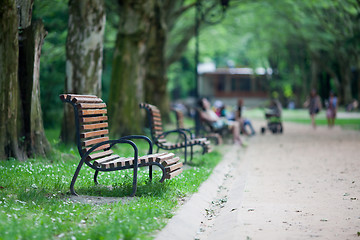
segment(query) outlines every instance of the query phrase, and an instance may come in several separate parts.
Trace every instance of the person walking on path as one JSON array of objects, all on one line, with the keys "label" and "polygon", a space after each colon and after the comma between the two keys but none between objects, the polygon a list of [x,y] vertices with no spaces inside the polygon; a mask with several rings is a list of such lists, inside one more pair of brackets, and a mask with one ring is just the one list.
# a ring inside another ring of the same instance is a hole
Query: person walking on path
[{"label": "person walking on path", "polygon": [[329,129],[330,128],[332,128],[334,126],[335,122],[335,120],[337,112],[337,98],[331,90],[330,93],[329,98],[326,103],[327,110],[326,111],[326,115]]},{"label": "person walking on path", "polygon": [[304,106],[309,108],[309,112],[311,119],[312,126],[315,130],[316,128],[315,116],[320,112],[322,107],[320,98],[317,94],[316,90],[314,89],[312,89],[310,93],[310,97],[309,98],[304,104]]}]

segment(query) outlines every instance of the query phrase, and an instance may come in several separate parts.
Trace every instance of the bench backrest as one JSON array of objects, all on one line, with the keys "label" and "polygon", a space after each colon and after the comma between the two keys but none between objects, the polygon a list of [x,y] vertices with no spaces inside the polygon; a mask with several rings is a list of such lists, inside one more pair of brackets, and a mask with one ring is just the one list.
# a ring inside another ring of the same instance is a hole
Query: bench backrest
[{"label": "bench backrest", "polygon": [[161,114],[159,110],[156,106],[149,104],[145,103],[141,103],[140,106],[141,108],[145,108],[148,114],[149,122],[151,133],[153,140],[154,140],[158,139],[161,134],[163,134],[163,129],[162,125]]},{"label": "bench backrest", "polygon": [[176,121],[177,129],[183,129],[184,127],[184,116],[182,111],[178,109],[173,108],[172,110],[174,111],[176,117]]},{"label": "bench backrest", "polygon": [[[108,133],[107,110],[106,105],[103,100],[94,95],[87,95],[65,94],[61,94],[60,99],[64,102],[71,103],[74,108],[75,121],[76,125],[76,136],[79,154],[82,156],[87,151],[96,144],[107,141],[109,140]],[[107,156],[112,154],[112,150],[108,150],[110,146],[109,144],[105,144],[94,150],[89,158],[91,160],[98,158]]]}]

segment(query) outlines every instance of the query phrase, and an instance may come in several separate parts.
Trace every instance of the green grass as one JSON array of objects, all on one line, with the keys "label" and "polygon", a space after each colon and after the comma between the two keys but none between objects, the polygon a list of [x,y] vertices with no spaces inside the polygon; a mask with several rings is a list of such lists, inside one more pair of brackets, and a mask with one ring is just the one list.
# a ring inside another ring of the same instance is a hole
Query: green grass
[{"label": "green grass", "polygon": [[[217,152],[204,155],[196,154],[192,163],[186,168],[183,174],[159,184],[160,171],[155,171],[153,183],[148,181],[148,172],[146,168],[141,168],[139,174],[139,183],[136,197],[122,203],[102,204],[95,205],[78,203],[70,200],[69,185],[79,159],[76,148],[60,145],[56,139],[59,130],[46,131],[50,141],[55,147],[54,154],[49,159],[37,158],[22,162],[15,160],[0,161],[0,239],[153,239],[155,231],[164,227],[178,205],[180,199],[188,196],[197,191],[201,183],[207,179],[216,165],[221,160],[221,155]],[[89,195],[105,197],[126,197],[130,195],[132,188],[132,170],[100,173],[98,178],[100,185],[95,186],[93,182],[93,170],[85,166],[81,171],[74,189],[81,195]],[[131,156],[131,148],[124,145],[114,151],[119,154]],[[141,142],[136,142],[142,153],[146,152],[148,146]]]}]

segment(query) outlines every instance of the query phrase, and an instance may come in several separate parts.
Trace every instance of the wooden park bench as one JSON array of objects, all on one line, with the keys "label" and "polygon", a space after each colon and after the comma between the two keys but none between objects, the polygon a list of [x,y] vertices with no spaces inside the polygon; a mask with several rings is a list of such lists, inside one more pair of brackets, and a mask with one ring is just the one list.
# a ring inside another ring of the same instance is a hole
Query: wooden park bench
[{"label": "wooden park bench", "polygon": [[[163,131],[162,121],[161,118],[161,114],[159,110],[156,106],[149,104],[145,103],[141,103],[140,107],[145,109],[147,113],[148,117],[148,123],[151,131],[151,137],[155,145],[160,149],[171,150],[184,148],[184,154],[185,164],[187,161],[187,147],[190,147],[191,151],[191,160],[193,156],[193,146],[197,145],[203,148],[202,154],[204,154],[212,151],[209,140],[205,138],[194,138],[194,136],[189,129],[182,128],[169,131]],[[169,142],[166,138],[168,135],[174,133],[182,136],[183,141],[176,143]]]},{"label": "wooden park bench", "polygon": [[[74,189],[74,185],[79,174],[80,170],[84,163],[95,170],[94,179],[95,184],[98,184],[97,177],[100,170],[106,172],[129,169],[133,169],[133,190],[131,196],[135,195],[137,188],[137,172],[139,167],[149,166],[149,178],[152,179],[152,166],[158,166],[162,171],[162,176],[159,182],[175,177],[183,171],[181,162],[179,162],[179,157],[175,157],[174,153],[159,153],[153,154],[153,146],[151,141],[147,136],[135,135],[122,137],[116,140],[109,140],[108,133],[107,112],[106,105],[103,100],[94,95],[61,94],[60,99],[64,102],[69,103],[73,106],[74,110],[76,130],[76,136],[77,146],[81,159],[77,167],[71,182],[70,189],[72,194],[77,195]],[[130,144],[134,151],[134,157],[122,157],[115,154],[111,148],[116,144]],[[136,144],[132,140],[135,139],[141,139],[147,141],[149,146],[148,154],[144,156],[139,156]]]}]

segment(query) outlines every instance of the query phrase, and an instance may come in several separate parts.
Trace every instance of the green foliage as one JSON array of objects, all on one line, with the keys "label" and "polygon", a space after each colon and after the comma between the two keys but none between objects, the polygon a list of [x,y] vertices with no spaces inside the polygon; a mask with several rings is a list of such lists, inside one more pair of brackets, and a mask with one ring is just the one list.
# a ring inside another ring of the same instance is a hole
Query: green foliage
[{"label": "green foliage", "polygon": [[[16,160],[0,161],[0,168],[2,173],[0,177],[0,225],[1,239],[52,239],[56,238],[75,239],[152,239],[155,231],[164,227],[168,219],[172,217],[180,198],[188,196],[197,191],[201,183],[206,180],[222,156],[216,152],[202,156],[195,156],[192,166],[188,168],[180,175],[173,179],[160,183],[156,181],[160,179],[160,171],[155,171],[153,183],[148,181],[148,172],[146,168],[141,168],[139,175],[139,185],[136,197],[131,199],[127,198],[132,189],[132,170],[103,173],[99,173],[99,179],[100,185],[95,186],[92,180],[94,171],[87,167],[83,167],[75,186],[79,194],[106,197],[119,197],[120,202],[104,204],[85,204],[77,202],[69,198],[69,184],[79,159],[76,148],[67,147],[67,151],[63,151],[56,142],[57,131],[47,132],[50,142],[55,143],[56,154],[51,157],[51,162],[47,159],[32,159],[26,162],[20,162]],[[131,149],[121,146],[116,153],[128,156],[132,155]],[[142,153],[146,152],[147,144],[140,142],[136,142]]]},{"label": "green foliage", "polygon": [[[234,61],[237,67],[271,67],[273,71],[271,83],[271,91],[277,90],[283,100],[295,96],[297,103],[302,102],[312,86],[320,85],[319,89],[325,89],[321,94],[326,98],[329,91],[329,82],[333,84],[331,88],[338,91],[341,99],[347,83],[343,79],[351,75],[350,69],[352,65],[359,70],[358,61],[360,54],[360,26],[358,18],[360,10],[358,2],[354,0],[338,1],[330,0],[312,1],[314,0],[298,1],[284,0],[280,1],[270,0],[263,0],[259,1],[245,1],[239,2],[231,1],[224,20],[219,24],[200,29],[200,62],[213,61],[219,67],[226,67],[228,59]],[[317,63],[319,74],[318,78],[312,79],[312,63]],[[187,53],[183,56],[193,56],[195,51],[193,42],[190,42]],[[176,72],[170,69],[171,75],[170,80],[177,79]],[[356,87],[353,83],[352,97],[356,97]],[[193,18],[188,17],[185,21],[192,22]]]},{"label": "green foliage", "polygon": [[60,0],[53,1],[47,0],[34,0],[33,19],[42,19],[44,23],[45,29],[48,33],[44,41],[42,49],[40,68],[40,81],[41,99],[43,114],[44,126],[47,128],[60,126],[61,122],[62,108],[61,102],[59,100],[58,95],[63,93],[65,77],[66,79],[65,68],[66,56],[65,51],[67,31],[68,9],[68,1]]}]

